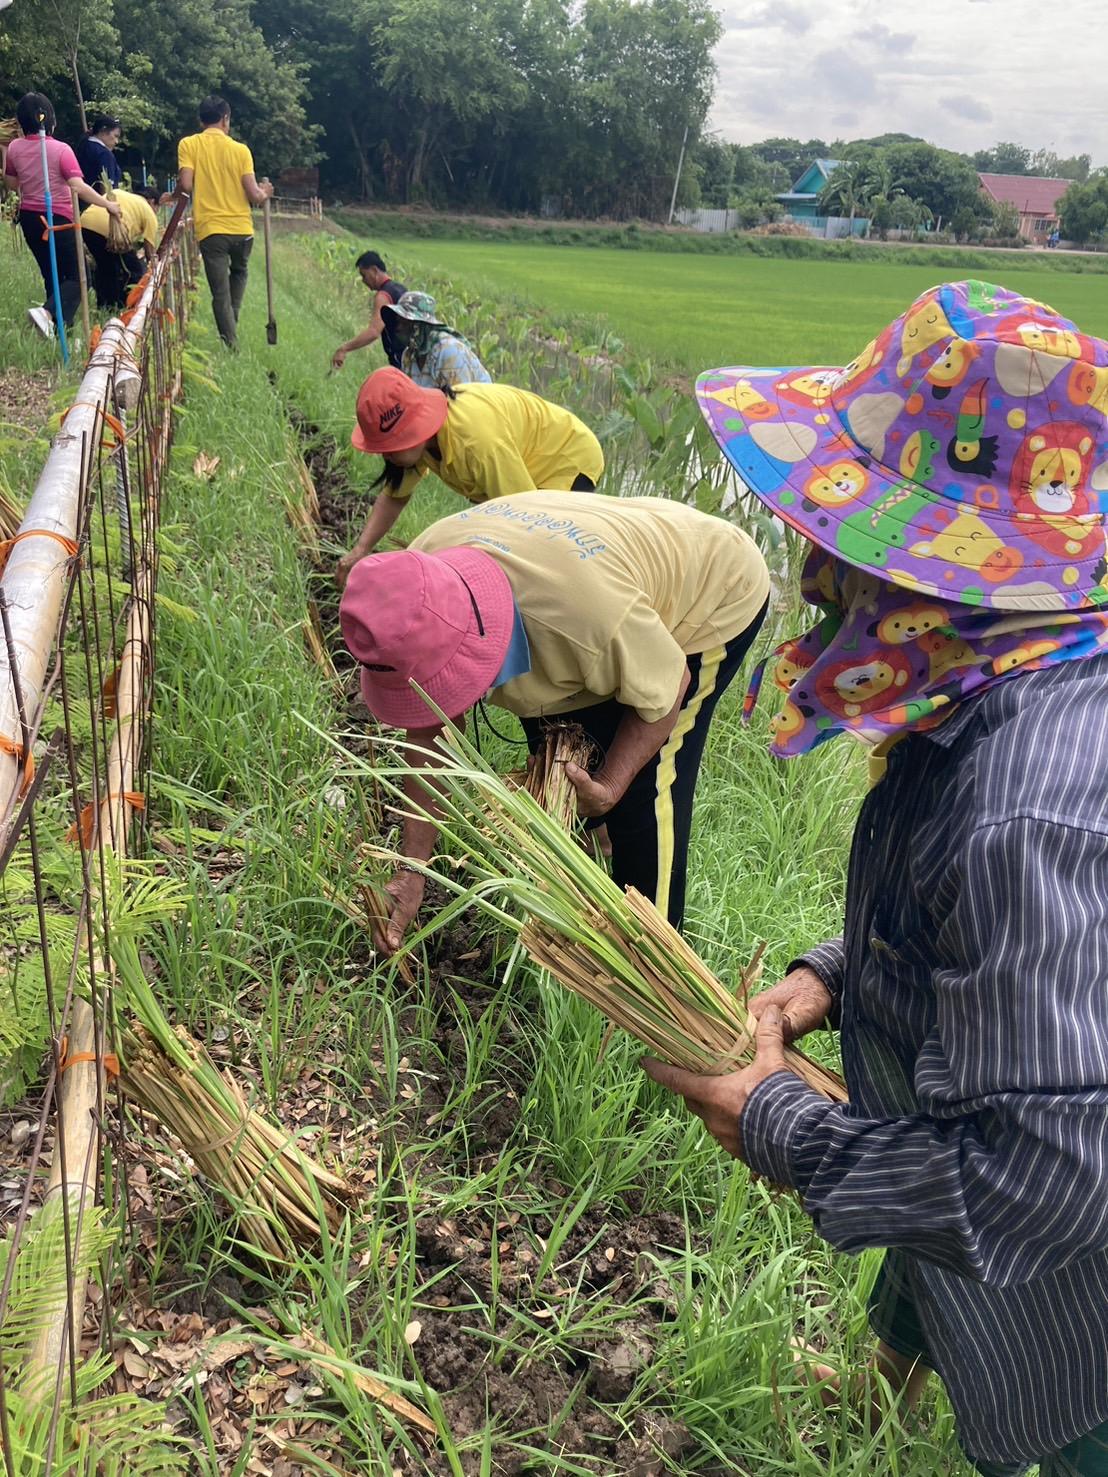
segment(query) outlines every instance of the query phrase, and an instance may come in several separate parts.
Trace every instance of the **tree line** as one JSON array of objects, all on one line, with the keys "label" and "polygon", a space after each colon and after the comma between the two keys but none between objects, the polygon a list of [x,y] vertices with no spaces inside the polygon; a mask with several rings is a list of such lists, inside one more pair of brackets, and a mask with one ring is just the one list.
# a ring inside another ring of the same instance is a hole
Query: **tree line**
[{"label": "tree line", "polygon": [[197,101],[214,90],[230,101],[235,132],[250,142],[260,173],[319,162],[326,192],[380,202],[425,202],[514,210],[550,209],[560,214],[656,218],[666,210],[683,139],[699,138],[714,94],[713,52],[722,28],[708,0],[479,0],[179,0],[155,7],[142,0],[15,0],[0,16],[0,105],[32,87],[49,93],[58,111],[60,134],[79,131],[78,88],[87,108],[120,117],[131,149],[163,176],[175,167],[175,138],[194,129]]},{"label": "tree line", "polygon": [[0,109],[10,112],[21,92],[35,87],[53,97],[62,136],[77,137],[85,110],[118,116],[125,127],[125,165],[144,165],[161,181],[176,168],[176,138],[194,129],[197,101],[214,90],[229,99],[235,132],[250,143],[260,174],[319,163],[323,191],[346,199],[593,217],[666,219],[678,163],[684,157],[677,204],[733,207],[748,227],[783,214],[777,199],[816,157],[843,160],[821,203],[830,214],[867,215],[876,231],[940,223],[963,238],[1014,233],[1013,213],[992,210],[978,188],[977,171],[1050,174],[1075,180],[1065,234],[1083,242],[1108,232],[1108,185],[1088,154],[1067,158],[1005,142],[969,155],[943,150],[904,133],[854,140],[769,138],[748,146],[723,141],[705,131],[715,84],[713,54],[722,26],[709,0],[264,0],[184,0],[153,7],[144,0],[14,0],[0,15]]},{"label": "tree line", "polygon": [[938,148],[911,134],[891,133],[857,140],[770,138],[746,147],[710,137],[700,141],[693,162],[693,190],[699,205],[737,210],[741,224],[751,226],[781,218],[786,209],[775,197],[789,188],[815,159],[832,159],[839,163],[819,195],[819,207],[824,214],[869,219],[871,232],[883,237],[889,230],[942,229],[962,241],[1009,240],[1018,235],[1019,215],[1014,206],[992,202],[980,190],[978,172],[1047,176],[1072,180],[1062,204],[1063,235],[1082,244],[1108,226],[1108,172],[1093,170],[1090,154],[1062,158],[1048,149],[1033,151],[1008,141],[969,154]]}]

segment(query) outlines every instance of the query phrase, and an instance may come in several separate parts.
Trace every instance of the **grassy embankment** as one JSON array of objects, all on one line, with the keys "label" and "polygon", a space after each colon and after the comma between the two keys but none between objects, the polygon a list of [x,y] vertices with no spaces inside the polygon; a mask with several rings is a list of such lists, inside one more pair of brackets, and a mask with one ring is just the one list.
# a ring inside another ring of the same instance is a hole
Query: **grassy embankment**
[{"label": "grassy embankment", "polygon": [[466,215],[412,208],[377,208],[339,205],[328,212],[328,217],[358,235],[398,236],[422,242],[461,240],[594,248],[614,247],[623,250],[676,254],[870,262],[913,261],[917,264],[955,268],[958,275],[985,275],[1006,265],[1037,261],[1049,272],[1108,273],[1108,256],[1101,252],[1055,251],[935,243],[814,238],[808,235],[769,235],[750,232],[703,233],[646,222],[616,223],[580,220],[541,220],[533,217]]},{"label": "grassy embankment", "polygon": [[[444,939],[411,990],[369,960],[362,932],[329,897],[350,897],[356,806],[313,728],[349,730],[346,705],[307,656],[301,634],[309,594],[325,587],[307,568],[285,515],[284,495],[297,484],[284,405],[290,401],[313,426],[320,471],[332,436],[338,477],[364,489],[373,465],[345,449],[354,391],[370,356],[327,378],[330,349],[362,320],[366,300],[349,276],[349,252],[289,241],[278,248],[280,346],[266,349],[261,273],[253,279],[238,357],[213,354],[219,390],[194,386],[181,420],[168,508],[163,593],[195,615],[161,614],[152,826],[193,892],[186,917],[149,945],[166,1003],[249,1073],[285,1117],[340,1148],[368,1199],[336,1242],[284,1269],[262,1270],[244,1256],[202,1187],[149,1172],[175,1208],[138,1262],[156,1301],[190,1284],[245,1304],[267,1303],[287,1327],[303,1321],[367,1366],[429,1384],[445,1437],[433,1453],[390,1431],[375,1408],[339,1379],[307,1403],[334,1426],[340,1467],[353,1472],[625,1472],[653,1437],[671,1450],[667,1471],[922,1476],[960,1471],[945,1405],[932,1406],[909,1446],[896,1434],[869,1439],[815,1412],[792,1375],[787,1344],[797,1331],[848,1363],[861,1358],[864,1288],[875,1267],[830,1257],[799,1210],[723,1159],[697,1125],[643,1081],[631,1042],[619,1041],[598,1061],[603,1025],[589,1010],[510,961],[480,933]],[[835,928],[858,772],[841,745],[783,769],[765,758],[765,716],[743,731],[734,692],[715,723],[694,838],[689,928],[709,962],[732,977],[765,937],[771,974],[805,944]],[[478,337],[496,373],[525,382],[540,357],[526,314],[483,308],[469,283],[452,294],[429,264],[397,254],[397,271],[432,284]],[[603,419],[603,394],[594,381],[567,373],[558,382],[567,400]],[[421,495],[398,533],[458,505],[443,491]],[[222,459],[210,481],[191,473],[199,450]],[[229,1471],[210,1440],[201,1471]]]}]

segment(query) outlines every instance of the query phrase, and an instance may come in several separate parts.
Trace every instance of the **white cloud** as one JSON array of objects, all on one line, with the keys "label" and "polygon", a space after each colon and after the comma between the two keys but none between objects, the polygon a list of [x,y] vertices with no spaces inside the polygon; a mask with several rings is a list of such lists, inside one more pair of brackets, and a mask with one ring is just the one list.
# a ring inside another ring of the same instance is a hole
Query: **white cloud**
[{"label": "white cloud", "polygon": [[1041,0],[933,0],[925,6],[888,5],[888,0],[792,0],[748,6],[729,0],[722,12],[725,34],[716,53],[720,80],[710,124],[725,137],[748,143],[769,134],[801,137],[867,136],[890,131],[915,133],[938,144],[968,152],[1004,139],[1068,154],[1090,151],[1097,163],[1108,163],[1108,91],[1103,87],[1102,0],[1074,0],[1052,8],[1046,20]]},{"label": "white cloud", "polygon": [[750,13],[745,10],[732,14],[726,6],[721,13],[721,19],[726,29],[734,31],[781,30],[797,35],[802,35],[810,29],[813,19],[811,12],[803,6],[786,0],[781,0],[781,4],[765,3]]}]

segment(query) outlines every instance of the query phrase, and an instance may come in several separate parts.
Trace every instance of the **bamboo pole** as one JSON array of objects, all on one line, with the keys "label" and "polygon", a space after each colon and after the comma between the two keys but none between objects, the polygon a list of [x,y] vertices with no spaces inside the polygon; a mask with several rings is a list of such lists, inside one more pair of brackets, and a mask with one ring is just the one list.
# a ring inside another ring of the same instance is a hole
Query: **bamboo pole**
[{"label": "bamboo pole", "polygon": [[[129,329],[112,319],[101,338],[66,421],[55,441],[22,526],[27,529],[52,529],[73,540],[81,494],[83,448],[103,432],[98,407],[106,404],[113,371],[127,380],[137,401],[139,379],[134,352],[158,282],[152,280]],[[68,1026],[68,1066],[60,1070],[58,1124],[44,1204],[61,1197],[68,1201],[71,1235],[79,1238],[94,1193],[99,1127],[98,1105],[103,1101],[105,1087],[94,1013],[86,1002],[73,998]],[[12,622],[21,614],[17,657],[25,711],[30,715],[37,707],[65,587],[65,552],[50,538],[35,534],[14,545],[0,588],[13,605]],[[145,643],[148,637],[152,573],[148,561],[143,561],[132,596],[116,691],[117,717],[105,774],[106,789],[96,820],[103,845],[125,851],[127,804],[125,796],[133,780],[137,732],[136,706],[142,702]],[[61,1381],[70,1334],[79,1343],[87,1293],[87,1283],[79,1279],[60,1296],[28,1356],[27,1366],[41,1380]],[[0,754],[0,805],[10,804],[18,785],[19,761]],[[15,704],[14,685],[5,654],[0,656],[0,714],[9,716]],[[40,586],[37,600],[31,597],[36,575]],[[22,590],[26,609],[13,592]]]},{"label": "bamboo pole", "polygon": [[[26,721],[33,731],[66,587],[69,557],[66,544],[75,542],[84,468],[83,459],[104,432],[101,408],[107,404],[109,385],[121,354],[132,355],[127,328],[115,320],[105,329],[62,427],[56,435],[0,577],[0,590],[9,607],[13,644]],[[19,703],[7,652],[0,650],[0,739],[6,740],[14,751],[0,750],[0,832],[6,823],[19,790],[23,765]]]},{"label": "bamboo pole", "polygon": [[80,212],[80,202],[75,188],[71,184],[70,191],[75,233],[78,264],[78,273],[81,297],[81,310],[86,350],[90,341],[90,320],[87,275],[87,268]]}]

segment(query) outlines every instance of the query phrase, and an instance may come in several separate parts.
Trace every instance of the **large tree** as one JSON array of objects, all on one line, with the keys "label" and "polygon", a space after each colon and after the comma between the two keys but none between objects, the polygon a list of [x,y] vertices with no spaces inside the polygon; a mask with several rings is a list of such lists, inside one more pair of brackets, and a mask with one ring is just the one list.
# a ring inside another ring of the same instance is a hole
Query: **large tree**
[{"label": "large tree", "polygon": [[1062,236],[1080,245],[1102,241],[1108,238],[1108,171],[1102,170],[1093,175],[1087,182],[1073,182],[1061,199],[1059,209]]},{"label": "large tree", "polygon": [[196,105],[210,92],[224,92],[233,107],[235,130],[253,146],[260,170],[273,171],[286,164],[311,162],[314,132],[305,121],[303,65],[296,59],[276,55],[254,22],[251,0],[175,0],[172,5],[151,5],[145,0],[45,0],[32,4],[23,1],[0,14],[0,105],[10,106],[23,91],[34,88],[48,92],[57,109],[61,137],[74,137],[81,126],[81,102],[119,114],[128,140],[166,172],[175,168],[175,139],[196,128]]}]

